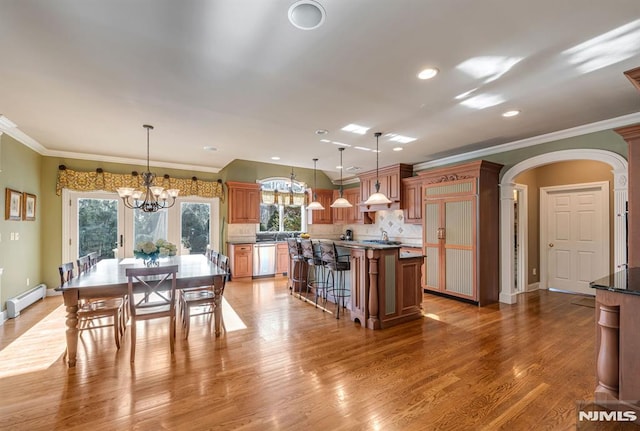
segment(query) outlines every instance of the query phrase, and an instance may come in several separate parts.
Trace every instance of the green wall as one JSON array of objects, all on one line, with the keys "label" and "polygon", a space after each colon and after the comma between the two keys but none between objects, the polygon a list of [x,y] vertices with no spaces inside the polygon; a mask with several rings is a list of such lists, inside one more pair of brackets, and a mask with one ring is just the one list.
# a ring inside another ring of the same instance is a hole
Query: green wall
[{"label": "green wall", "polygon": [[[42,158],[39,154],[3,133],[0,137],[1,153],[1,162],[0,183],[2,190],[2,211],[5,207],[5,188],[36,195],[36,221],[15,221],[5,220],[4,213],[0,223],[0,267],[5,269],[1,278],[0,293],[0,304],[3,311],[7,299],[17,295],[42,282],[41,275],[41,258],[47,253],[50,246],[59,248],[60,238],[56,238],[51,244],[43,236],[43,218],[47,215],[42,209],[41,171]],[[12,233],[20,235],[18,240],[10,240]]]}]

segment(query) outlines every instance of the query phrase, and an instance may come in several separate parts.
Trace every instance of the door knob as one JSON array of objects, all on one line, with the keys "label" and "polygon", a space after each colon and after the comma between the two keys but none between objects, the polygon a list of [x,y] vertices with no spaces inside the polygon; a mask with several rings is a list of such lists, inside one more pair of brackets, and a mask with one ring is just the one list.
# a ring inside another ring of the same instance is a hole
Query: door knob
[{"label": "door knob", "polygon": [[554,244],[553,243],[549,243],[549,247],[554,247]]}]

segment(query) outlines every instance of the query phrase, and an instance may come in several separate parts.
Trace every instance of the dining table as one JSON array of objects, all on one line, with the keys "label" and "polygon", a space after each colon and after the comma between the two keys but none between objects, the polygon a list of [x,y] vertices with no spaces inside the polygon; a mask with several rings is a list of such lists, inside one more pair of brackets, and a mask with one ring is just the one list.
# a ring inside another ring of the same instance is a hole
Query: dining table
[{"label": "dining table", "polygon": [[[127,268],[144,267],[144,263],[142,259],[126,258],[122,259],[101,259],[97,264],[57,289],[62,292],[66,313],[66,338],[68,367],[75,367],[76,363],[78,339],[79,335],[78,322],[78,303],[85,299],[98,298],[122,297],[128,294],[128,278],[125,272]],[[213,286],[214,296],[214,327],[216,337],[220,336],[221,331],[222,313],[221,303],[225,279],[229,274],[209,260],[206,256],[199,254],[166,257],[159,260],[159,266],[172,265],[178,265],[178,271],[176,281],[176,288],[181,289],[204,286]],[[134,283],[134,294],[138,288],[142,292],[143,286],[139,283]]]}]

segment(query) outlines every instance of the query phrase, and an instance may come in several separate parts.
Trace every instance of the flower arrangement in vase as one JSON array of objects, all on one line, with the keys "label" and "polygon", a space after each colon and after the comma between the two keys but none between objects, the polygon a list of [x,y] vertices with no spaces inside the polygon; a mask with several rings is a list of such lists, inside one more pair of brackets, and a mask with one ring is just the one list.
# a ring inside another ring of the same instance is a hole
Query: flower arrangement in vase
[{"label": "flower arrangement in vase", "polygon": [[178,248],[173,244],[163,239],[158,239],[155,243],[151,241],[141,242],[137,244],[133,251],[135,257],[143,259],[146,266],[159,266],[159,257],[175,256]]}]

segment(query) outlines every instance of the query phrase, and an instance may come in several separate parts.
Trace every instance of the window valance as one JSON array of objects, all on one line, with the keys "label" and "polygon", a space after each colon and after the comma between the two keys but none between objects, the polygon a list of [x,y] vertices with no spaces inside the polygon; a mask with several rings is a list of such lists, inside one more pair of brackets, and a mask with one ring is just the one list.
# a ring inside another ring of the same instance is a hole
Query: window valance
[{"label": "window valance", "polygon": [[267,204],[294,205],[298,206],[301,205],[306,205],[309,203],[307,201],[308,197],[306,193],[302,192],[292,193],[288,192],[284,192],[276,190],[261,190],[261,199],[262,203]]},{"label": "window valance", "polygon": [[[82,172],[69,169],[63,165],[59,167],[55,193],[60,196],[63,188],[76,191],[96,191],[100,190],[114,192],[120,187],[131,187],[141,189],[143,181],[142,176],[135,171],[130,174],[118,174],[106,172],[99,168],[92,172]],[[222,181],[210,181],[200,180],[195,177],[187,179],[173,178],[168,175],[156,177],[154,184],[169,189],[180,189],[180,196],[197,196],[207,198],[219,198],[224,202],[224,191]]]}]

